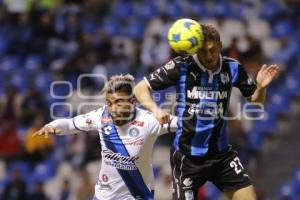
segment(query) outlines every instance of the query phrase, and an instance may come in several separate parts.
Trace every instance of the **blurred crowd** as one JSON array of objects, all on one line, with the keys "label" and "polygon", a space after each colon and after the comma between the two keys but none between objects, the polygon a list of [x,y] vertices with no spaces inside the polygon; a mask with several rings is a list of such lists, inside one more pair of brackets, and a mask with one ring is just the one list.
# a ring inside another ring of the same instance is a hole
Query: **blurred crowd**
[{"label": "blurred crowd", "polygon": [[[158,0],[152,1],[122,0],[0,0],[0,160],[0,199],[90,199],[93,195],[93,186],[97,179],[101,156],[98,134],[94,133],[59,137],[51,136],[47,138],[41,137],[33,138],[32,134],[55,117],[73,116],[104,103],[104,99],[91,98],[91,96],[100,94],[105,82],[105,78],[115,74],[132,73],[138,81],[145,75],[157,68],[176,55],[170,48],[166,39],[168,28],[173,21],[181,17],[191,18],[201,22],[212,24],[220,31],[223,44],[223,55],[238,59],[253,77],[263,63],[276,63],[280,65],[282,73],[270,90],[277,90],[283,84],[293,84],[285,80],[291,80],[291,72],[300,73],[300,61],[298,57],[300,46],[299,2],[291,0],[270,0],[262,2],[258,0],[226,1],[178,1]],[[259,153],[265,137],[261,136],[261,131],[254,136],[249,135],[255,125],[251,121],[244,119],[229,122],[229,137],[232,145],[238,152],[254,178],[259,174]],[[168,163],[168,150],[164,147],[171,144],[172,136],[168,135],[159,139],[157,151],[164,152],[166,157],[154,162],[158,188],[156,194],[158,200],[170,200],[170,169]],[[238,91],[233,90],[230,114],[235,115],[238,109],[237,105],[244,102]],[[199,199],[215,199],[219,193],[212,192],[213,188],[207,187],[199,191]],[[173,94],[171,89],[159,95],[158,102],[174,101],[174,98],[166,98],[167,94]],[[50,85],[54,81],[68,81],[71,85],[62,84]],[[83,74],[91,74],[78,83],[78,78]],[[76,93],[79,89],[81,93],[88,94],[89,98],[84,98]],[[289,85],[292,92],[298,92],[293,90],[293,85]],[[92,77],[100,74],[103,78]],[[274,102],[269,105],[279,106]],[[272,101],[272,97],[268,97],[268,101]],[[58,105],[52,110],[54,104]],[[51,95],[51,90],[56,96]]]}]

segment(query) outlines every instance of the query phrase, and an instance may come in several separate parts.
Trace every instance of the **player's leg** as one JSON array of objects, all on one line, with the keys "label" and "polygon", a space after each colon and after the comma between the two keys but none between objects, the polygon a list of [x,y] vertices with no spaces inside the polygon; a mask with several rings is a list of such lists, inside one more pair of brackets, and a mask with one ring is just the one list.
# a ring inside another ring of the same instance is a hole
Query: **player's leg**
[{"label": "player's leg", "polygon": [[225,193],[228,198],[232,200],[256,200],[256,195],[254,189],[255,188],[251,185],[237,190],[236,191],[226,192]]},{"label": "player's leg", "polygon": [[[172,171],[173,191],[173,200],[196,200],[197,198],[199,187],[204,184],[206,180],[202,178],[198,175],[199,169],[199,165],[192,163],[192,162],[188,157],[184,155],[179,152],[172,149],[171,152],[171,167]],[[206,176],[201,176],[201,177],[205,177]]]},{"label": "player's leg", "polygon": [[211,180],[217,187],[227,195],[230,199],[239,200],[252,200],[256,199],[255,192],[253,187],[249,176],[243,166],[238,156],[237,152],[232,150],[228,150],[227,152],[220,154],[214,158],[218,163],[214,166],[215,170],[215,175]]}]

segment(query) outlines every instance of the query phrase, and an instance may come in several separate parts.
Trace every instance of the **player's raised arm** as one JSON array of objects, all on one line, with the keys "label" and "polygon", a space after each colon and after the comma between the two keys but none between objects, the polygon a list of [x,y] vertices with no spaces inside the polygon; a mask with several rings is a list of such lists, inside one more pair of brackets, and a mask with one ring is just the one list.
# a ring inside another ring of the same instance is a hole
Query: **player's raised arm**
[{"label": "player's raised arm", "polygon": [[147,109],[151,111],[159,122],[162,124],[168,123],[170,119],[170,114],[160,109],[157,104],[156,104],[152,98],[151,94],[151,90],[162,90],[167,88],[173,85],[176,85],[178,80],[179,74],[179,68],[176,64],[175,61],[172,60],[168,62],[168,63],[161,67],[156,70],[148,76],[146,77],[135,86],[134,93],[137,99],[141,104],[143,106]]},{"label": "player's raised arm", "polygon": [[81,132],[85,132],[94,130],[98,130],[99,127],[101,122],[99,116],[101,116],[101,112],[103,112],[103,108],[100,108],[100,109],[92,111],[86,114],[76,116],[76,117],[69,119],[64,118],[62,119],[57,119],[47,124],[41,129],[34,134],[34,136],[41,135],[45,135],[47,138],[49,134],[63,135],[72,134],[73,134]]},{"label": "player's raised arm", "polygon": [[169,113],[165,112],[159,108],[157,104],[154,101],[151,95],[150,89],[145,80],[143,80],[137,84],[134,90],[135,95],[137,99],[141,104],[143,106],[147,109],[152,112],[158,121],[162,124],[168,123],[170,117]]},{"label": "player's raised arm", "polygon": [[265,64],[262,67],[259,71],[256,78],[257,86],[257,88],[253,94],[249,99],[249,101],[257,103],[263,103],[265,100],[266,94],[266,90],[267,86],[271,83],[274,78],[278,73],[279,71],[279,67],[276,65],[269,65],[269,66]]}]

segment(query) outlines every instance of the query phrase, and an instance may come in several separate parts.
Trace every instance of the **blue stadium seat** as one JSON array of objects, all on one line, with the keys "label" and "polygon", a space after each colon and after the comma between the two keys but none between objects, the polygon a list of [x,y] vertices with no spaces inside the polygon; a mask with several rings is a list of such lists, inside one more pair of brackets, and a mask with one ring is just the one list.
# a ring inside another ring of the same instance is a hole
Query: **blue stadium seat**
[{"label": "blue stadium seat", "polygon": [[0,71],[1,73],[6,72],[11,72],[17,70],[19,67],[20,69],[20,58],[17,56],[7,56],[3,58],[0,61]]},{"label": "blue stadium seat", "polygon": [[225,1],[219,1],[214,4],[216,5],[213,5],[213,11],[211,11],[213,16],[217,17],[219,16],[223,16],[229,18],[227,17],[232,17],[234,16],[232,11],[231,4],[229,2]]},{"label": "blue stadium seat", "polygon": [[129,22],[128,26],[126,28],[125,36],[127,36],[131,38],[137,39],[141,39],[143,37],[144,33],[145,27],[143,22],[131,21],[133,22]]},{"label": "blue stadium seat", "polygon": [[113,16],[119,18],[119,19],[126,18],[133,15],[133,7],[132,2],[128,1],[120,1],[114,6],[113,11]]},{"label": "blue stadium seat", "polygon": [[281,21],[277,21],[273,27],[272,25],[272,36],[278,38],[283,37],[287,37],[291,36],[291,35],[294,31],[294,26],[290,20],[279,20]]},{"label": "blue stadium seat", "polygon": [[120,25],[118,21],[116,20],[107,20],[102,24],[101,28],[111,37],[113,37],[119,34]]},{"label": "blue stadium seat", "polygon": [[[274,53],[272,57],[272,61],[276,63],[281,63],[286,64],[292,59],[297,56],[298,51],[298,44],[292,41],[290,41],[287,46],[281,49],[275,53]],[[289,68],[293,67],[295,66],[289,66]]]},{"label": "blue stadium seat", "polygon": [[24,66],[25,70],[30,71],[28,72],[36,71],[42,67],[43,60],[44,60],[43,56],[39,55],[35,54],[37,55],[29,55],[26,60]]},{"label": "blue stadium seat", "polygon": [[[51,104],[53,105],[52,110],[53,108],[52,115],[53,113],[53,117],[58,118],[69,118],[73,116],[72,110],[69,110],[73,108],[71,108],[66,105],[62,104]],[[55,99],[55,103],[59,103],[56,101]]]},{"label": "blue stadium seat", "polygon": [[97,23],[93,20],[82,20],[81,22],[82,30],[85,32],[91,33],[92,34],[96,32],[97,28]]},{"label": "blue stadium seat", "polygon": [[31,77],[27,76],[25,72],[23,71],[25,70],[16,70],[12,73],[11,74],[11,83],[19,89],[21,93],[25,93]]},{"label": "blue stadium seat", "polygon": [[19,169],[22,178],[26,180],[30,175],[30,167],[28,162],[24,161],[12,161],[8,163],[8,167],[7,168],[8,170],[6,175],[7,175],[8,180],[11,180],[11,176],[13,171],[17,169],[18,171]]},{"label": "blue stadium seat", "polygon": [[267,20],[272,20],[276,18],[279,14],[281,12],[281,8],[278,2],[273,1],[269,1],[265,3],[264,3],[262,8],[261,9],[260,13],[260,17]]},{"label": "blue stadium seat", "polygon": [[10,43],[8,39],[6,39],[8,38],[4,36],[0,36],[0,56],[5,53],[6,53],[6,52],[8,49],[10,45]]},{"label": "blue stadium seat", "polygon": [[266,135],[274,133],[276,129],[277,125],[277,120],[274,115],[273,115],[269,113],[265,113],[265,115],[264,119],[260,120],[256,120],[252,126],[250,131],[249,132],[249,140],[251,145],[254,149],[258,149],[262,147],[263,142]]},{"label": "blue stadium seat", "polygon": [[284,88],[272,94],[270,98],[272,98],[268,102],[265,107],[269,113],[274,114],[285,114],[289,112],[290,106],[290,99],[288,91],[287,92],[286,88]]},{"label": "blue stadium seat", "polygon": [[143,2],[142,4],[136,5],[134,7],[134,13],[139,19],[148,20],[155,17],[158,13],[157,8],[155,4],[151,2]]},{"label": "blue stadium seat", "polygon": [[35,84],[37,88],[41,93],[45,93],[45,92],[49,93],[50,89],[50,86],[53,79],[52,80],[52,76],[50,72],[39,72],[35,78]]},{"label": "blue stadium seat", "polygon": [[300,92],[299,87],[300,89],[300,81],[299,77],[300,73],[299,74],[295,73],[290,73],[292,74],[287,74],[287,76],[285,82],[285,86],[288,92],[290,97],[293,96],[300,96]]},{"label": "blue stadium seat", "polygon": [[177,19],[181,17],[182,15],[183,17],[183,11],[181,5],[176,2],[169,2],[166,6],[164,12],[165,13],[170,17],[168,18],[175,20],[173,19]]},{"label": "blue stadium seat", "polygon": [[48,180],[54,176],[56,171],[57,163],[50,159],[45,161],[40,162],[37,164],[36,165],[32,174],[32,180],[30,180],[34,182],[39,181],[44,182]]},{"label": "blue stadium seat", "polygon": [[187,10],[189,12],[185,14],[189,15],[192,14],[197,16],[201,18],[206,17],[208,16],[208,12],[207,5],[206,6],[205,2],[199,1],[194,1],[190,3]]}]

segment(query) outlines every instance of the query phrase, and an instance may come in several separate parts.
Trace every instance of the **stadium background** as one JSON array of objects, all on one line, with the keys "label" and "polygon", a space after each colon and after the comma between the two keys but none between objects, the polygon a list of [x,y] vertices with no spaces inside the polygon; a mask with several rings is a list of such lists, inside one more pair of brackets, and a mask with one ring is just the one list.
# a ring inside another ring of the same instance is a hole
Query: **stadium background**
[{"label": "stadium background", "polygon": [[[73,116],[89,110],[104,102],[103,95],[95,98],[100,92],[105,80],[98,77],[86,76],[77,81],[80,74],[86,73],[108,77],[114,74],[131,73],[139,80],[145,75],[163,64],[174,55],[169,48],[166,38],[168,28],[175,19],[186,17],[215,25],[221,33],[224,49],[223,54],[240,60],[248,72],[254,76],[262,63],[278,63],[282,72],[269,89],[265,109],[264,117],[261,121],[241,120],[232,120],[229,124],[229,137],[234,148],[237,149],[244,164],[250,172],[260,199],[300,199],[300,154],[299,148],[300,90],[300,20],[300,2],[296,0],[286,0],[198,1],[194,0],[184,1],[157,0],[153,1],[105,0],[0,0],[0,187],[0,199],[46,199],[87,199],[93,192],[100,166],[100,153],[98,133],[83,134],[65,137],[31,138],[32,134],[53,117]],[[159,139],[154,150],[154,166],[156,178],[156,200],[170,200],[171,191],[170,186],[169,149],[172,135],[165,135]],[[213,200],[223,198],[214,186],[206,184],[199,194],[199,199]],[[172,89],[153,95],[158,102],[174,102],[174,96]],[[238,105],[245,102],[234,89],[231,101],[231,116],[238,112]]]}]

